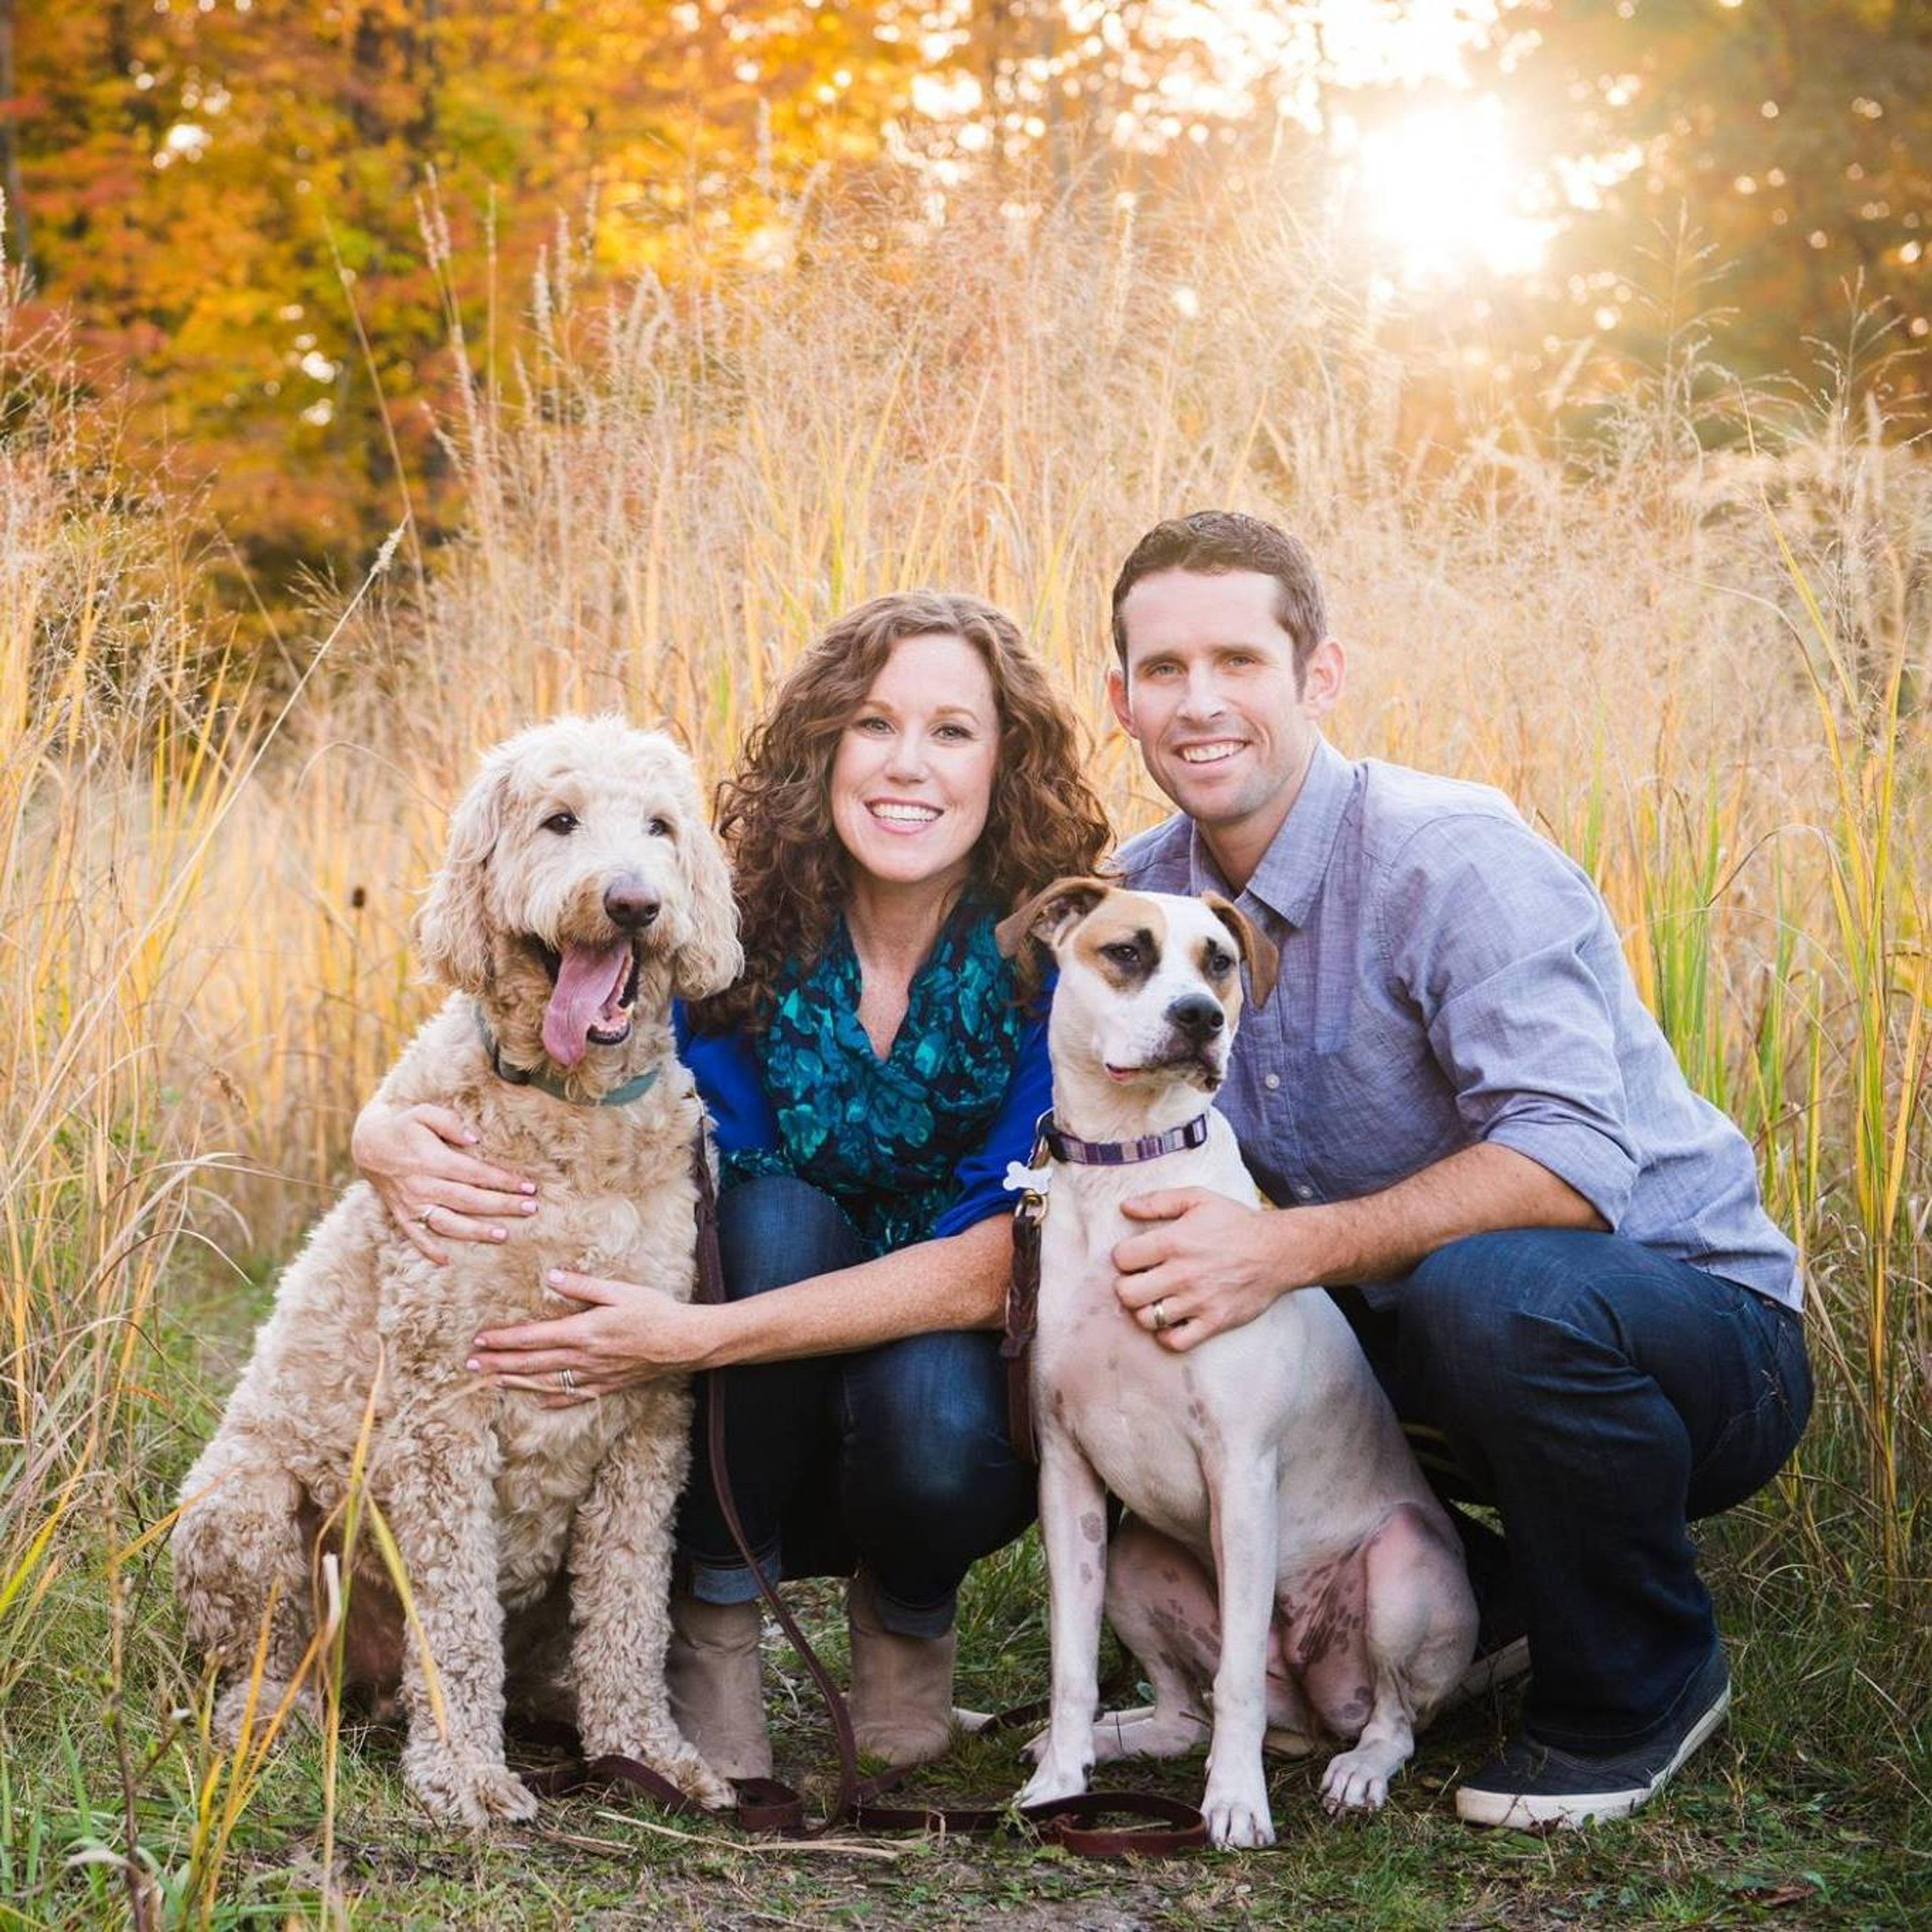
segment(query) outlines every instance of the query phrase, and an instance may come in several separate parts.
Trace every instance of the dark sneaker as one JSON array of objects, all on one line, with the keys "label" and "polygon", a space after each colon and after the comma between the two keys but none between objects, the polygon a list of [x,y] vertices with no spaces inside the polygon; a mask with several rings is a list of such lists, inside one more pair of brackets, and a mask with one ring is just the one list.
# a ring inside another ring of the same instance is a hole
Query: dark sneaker
[{"label": "dark sneaker", "polygon": [[1458,1787],[1456,1800],[1458,1816],[1474,1824],[1532,1829],[1550,1826],[1570,1827],[1630,1815],[1648,1802],[1721,1724],[1729,1706],[1730,1691],[1723,1654],[1719,1650],[1694,1677],[1666,1730],[1646,1744],[1610,1756],[1586,1756],[1544,1744],[1524,1732],[1511,1739],[1497,1757]]}]

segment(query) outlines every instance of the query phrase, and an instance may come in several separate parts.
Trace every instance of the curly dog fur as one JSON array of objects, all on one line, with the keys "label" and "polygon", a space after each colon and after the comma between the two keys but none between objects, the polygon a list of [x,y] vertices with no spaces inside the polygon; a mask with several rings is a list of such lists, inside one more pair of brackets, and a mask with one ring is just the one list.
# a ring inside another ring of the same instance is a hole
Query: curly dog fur
[{"label": "curly dog fur", "polygon": [[[187,1478],[172,1552],[190,1638],[220,1661],[217,1726],[232,1737],[253,1696],[266,1714],[296,1682],[314,1628],[311,1570],[318,1537],[335,1528],[373,1393],[368,1482],[398,1545],[441,1694],[440,1724],[419,1648],[364,1534],[349,1595],[350,1667],[368,1678],[400,1672],[406,1780],[436,1814],[473,1826],[531,1814],[532,1798],[503,1763],[506,1614],[539,1622],[566,1570],[570,1596],[570,1687],[586,1750],[638,1756],[708,1804],[730,1796],[674,1726],[662,1678],[672,1512],[687,1470],[689,1394],[683,1383],[660,1382],[571,1408],[488,1386],[464,1366],[476,1333],[559,1309],[542,1280],[554,1266],[648,1283],[681,1300],[692,1289],[694,1194],[689,1154],[702,1109],[672,1047],[669,1001],[720,990],[741,968],[728,876],[684,756],[669,740],[608,718],[562,720],[526,732],[494,751],[453,818],[447,860],[430,890],[418,928],[428,964],[456,990],[410,1045],[380,1090],[389,1103],[441,1102],[473,1122],[488,1153],[537,1181],[542,1210],[500,1245],[458,1244],[448,1265],[431,1265],[401,1236],[366,1183],[353,1184],[288,1267],[218,1433]],[[546,1072],[571,1098],[501,1076],[485,1044],[480,1016],[505,1066]],[[652,1067],[660,1076],[642,1098],[610,1107],[584,1104]],[[580,1022],[578,1044],[546,1047],[546,1014],[561,1002]],[[602,1001],[571,962],[620,962]],[[628,938],[632,976],[622,994],[621,944]],[[251,1686],[254,1655],[266,1628],[266,1668]]]}]

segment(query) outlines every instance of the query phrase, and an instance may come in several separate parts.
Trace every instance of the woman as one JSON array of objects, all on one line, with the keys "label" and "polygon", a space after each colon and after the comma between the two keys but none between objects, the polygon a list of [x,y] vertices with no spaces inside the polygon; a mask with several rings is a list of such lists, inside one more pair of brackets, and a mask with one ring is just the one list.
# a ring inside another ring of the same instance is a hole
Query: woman
[{"label": "woman", "polygon": [[[788,676],[721,794],[720,832],[733,856],[747,969],[738,986],[686,1017],[680,1042],[716,1122],[724,1175],[720,1227],[728,1300],[722,1306],[682,1306],[630,1284],[566,1277],[584,1312],[479,1336],[473,1366],[504,1384],[572,1401],[662,1372],[724,1368],[729,1476],[748,1536],[768,1574],[849,1576],[853,1717],[861,1748],[896,1764],[937,1756],[950,1736],[956,1592],[969,1565],[1016,1535],[1033,1514],[1034,1475],[1008,1450],[997,1336],[1011,1251],[1006,1165],[1025,1160],[1050,1090],[1042,1015],[992,940],[997,919],[1055,876],[1092,872],[1108,841],[1106,819],[1078,769],[1073,723],[1009,618],[966,596],[910,592],[872,599],[831,626]],[[700,1399],[692,1478],[681,1514],[668,1672],[679,1722],[725,1775],[769,1775],[771,1757],[758,1676],[757,1582],[724,1526],[713,1494]],[[355,1158],[412,1239],[500,1239],[494,1217],[532,1211],[520,1178],[467,1154],[463,1124],[435,1110],[371,1108],[357,1123]],[[416,1218],[436,1208],[434,1238]]]}]

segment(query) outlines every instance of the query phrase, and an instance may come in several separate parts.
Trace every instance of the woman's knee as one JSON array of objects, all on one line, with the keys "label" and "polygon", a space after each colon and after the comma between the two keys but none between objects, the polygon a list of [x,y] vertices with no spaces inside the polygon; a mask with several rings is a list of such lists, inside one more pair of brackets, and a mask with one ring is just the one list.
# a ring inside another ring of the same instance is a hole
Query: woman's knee
[{"label": "woman's knee", "polygon": [[1004,1383],[996,1341],[989,1335],[961,1334],[916,1336],[872,1352],[848,1378],[845,1488],[855,1513],[929,1526],[935,1534],[996,1548],[1030,1520],[1035,1484],[1033,1470],[1014,1455],[1007,1437]]},{"label": "woman's knee", "polygon": [[720,1250],[728,1298],[736,1300],[854,1264],[865,1258],[856,1234],[843,1210],[830,1196],[792,1175],[759,1176],[727,1190],[719,1203]]}]

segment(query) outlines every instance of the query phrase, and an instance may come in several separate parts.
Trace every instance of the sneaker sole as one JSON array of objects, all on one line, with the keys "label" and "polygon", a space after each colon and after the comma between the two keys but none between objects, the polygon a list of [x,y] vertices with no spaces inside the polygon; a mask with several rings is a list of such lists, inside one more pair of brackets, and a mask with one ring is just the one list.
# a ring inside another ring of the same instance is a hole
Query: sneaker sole
[{"label": "sneaker sole", "polygon": [[1569,1793],[1555,1797],[1489,1792],[1464,1786],[1456,1795],[1456,1815],[1465,1822],[1484,1826],[1532,1830],[1554,1826],[1567,1828],[1630,1816],[1648,1802],[1723,1723],[1730,1707],[1730,1694],[1727,1685],[1688,1733],[1672,1757],[1646,1785],[1600,1793]]}]

